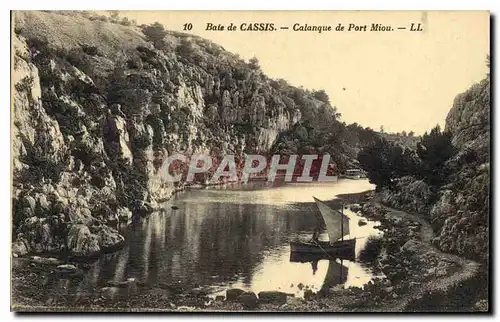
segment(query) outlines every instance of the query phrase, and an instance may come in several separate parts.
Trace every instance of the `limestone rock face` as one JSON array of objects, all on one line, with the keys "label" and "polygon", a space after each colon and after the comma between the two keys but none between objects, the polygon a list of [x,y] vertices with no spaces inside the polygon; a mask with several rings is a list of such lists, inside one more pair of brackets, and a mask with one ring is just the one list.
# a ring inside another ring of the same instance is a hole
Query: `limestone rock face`
[{"label": "limestone rock face", "polygon": [[489,200],[490,188],[490,113],[491,106],[490,95],[490,80],[488,76],[480,82],[472,86],[465,92],[457,96],[446,120],[446,129],[452,133],[452,143],[460,150],[448,165],[453,171],[449,185],[441,189],[439,200],[435,203],[431,212],[431,218],[440,229],[440,233],[435,243],[443,250],[478,260],[485,261],[488,257],[488,235],[490,204]]},{"label": "limestone rock face", "polygon": [[131,151],[129,147],[130,141],[127,129],[127,124],[125,120],[120,116],[110,116],[107,120],[105,126],[104,131],[107,141],[110,145],[112,144],[115,149],[114,151],[117,153],[118,158],[122,159],[127,165],[131,165],[133,160],[133,156]]},{"label": "limestone rock face", "polygon": [[450,174],[444,184],[431,190],[424,182],[411,177],[400,178],[395,191],[383,191],[383,200],[395,207],[428,215],[437,236],[433,241],[441,250],[484,262],[488,259],[488,235],[490,204],[489,198],[490,190],[490,81],[487,77],[456,97],[453,106],[446,119],[446,130],[451,133],[452,143],[458,151],[445,165]]},{"label": "limestone rock face", "polygon": [[13,148],[14,170],[16,173],[28,169],[27,164],[22,160],[27,159],[47,159],[48,162],[59,162],[63,157],[67,149],[57,121],[50,117],[43,108],[41,102],[41,88],[39,80],[39,72],[37,67],[29,61],[29,57],[26,44],[23,38],[16,37],[13,41],[15,55],[14,68],[12,79],[14,86],[14,99],[13,116],[14,120],[13,133]]},{"label": "limestone rock face", "polygon": [[488,78],[479,83],[475,84],[465,92],[456,97],[452,108],[448,114],[446,120],[446,130],[451,131],[453,134],[452,143],[460,148],[469,147],[477,149],[487,147],[489,147],[490,135],[490,83]]}]

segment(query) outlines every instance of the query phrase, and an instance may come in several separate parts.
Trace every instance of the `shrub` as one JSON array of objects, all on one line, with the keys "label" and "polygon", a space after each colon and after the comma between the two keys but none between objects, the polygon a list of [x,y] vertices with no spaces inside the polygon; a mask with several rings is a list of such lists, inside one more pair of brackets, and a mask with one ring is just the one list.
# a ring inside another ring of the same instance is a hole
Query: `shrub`
[{"label": "shrub", "polygon": [[259,60],[255,57],[253,57],[249,59],[249,64],[248,64],[251,69],[256,70],[260,69],[260,67]]},{"label": "shrub", "polygon": [[163,25],[158,22],[155,22],[154,24],[147,26],[142,29],[143,32],[146,36],[148,40],[154,42],[160,40],[161,40],[165,37],[167,33],[166,32]]},{"label": "shrub", "polygon": [[364,249],[361,250],[359,256],[359,260],[362,262],[373,263],[379,255],[381,251],[383,246],[383,242],[382,238],[378,237],[370,236],[367,240]]},{"label": "shrub", "polygon": [[425,181],[431,185],[435,186],[439,186],[444,183],[449,171],[445,166],[446,163],[457,151],[451,143],[451,133],[444,131],[443,133],[438,125],[429,132],[424,134],[421,140],[417,145],[417,153],[422,161],[421,173],[420,174]]},{"label": "shrub", "polygon": [[180,43],[176,50],[179,55],[187,57],[191,57],[195,51],[195,49],[192,43],[192,42],[187,39],[183,38],[184,39],[181,39]]},{"label": "shrub", "polygon": [[89,46],[85,45],[86,46],[82,46],[82,48],[83,52],[91,56],[94,56],[98,54],[98,50],[97,47],[93,46]]},{"label": "shrub", "polygon": [[328,94],[323,90],[313,91],[313,97],[320,101],[321,101],[327,104],[330,104],[330,102]]}]

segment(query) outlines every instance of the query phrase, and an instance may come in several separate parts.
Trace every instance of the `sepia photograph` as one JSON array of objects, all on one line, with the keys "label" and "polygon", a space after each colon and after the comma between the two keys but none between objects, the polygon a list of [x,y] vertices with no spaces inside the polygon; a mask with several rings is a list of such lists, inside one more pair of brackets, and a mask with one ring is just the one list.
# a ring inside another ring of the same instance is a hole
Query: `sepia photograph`
[{"label": "sepia photograph", "polygon": [[488,11],[294,11],[41,10],[37,11],[11,11],[10,200],[10,309],[14,312],[350,312],[383,313],[420,312],[491,312],[491,257],[490,228],[491,161],[490,26],[493,21]]}]

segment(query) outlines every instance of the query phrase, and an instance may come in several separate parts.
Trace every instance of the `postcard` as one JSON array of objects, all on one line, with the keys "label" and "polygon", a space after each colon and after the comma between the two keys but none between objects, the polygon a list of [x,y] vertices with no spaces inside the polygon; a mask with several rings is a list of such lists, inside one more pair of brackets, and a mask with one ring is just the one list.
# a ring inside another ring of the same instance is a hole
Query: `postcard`
[{"label": "postcard", "polygon": [[489,276],[490,266],[490,12],[484,11],[60,11],[12,11],[11,62],[12,203],[11,224],[11,311],[23,312],[490,312]]}]

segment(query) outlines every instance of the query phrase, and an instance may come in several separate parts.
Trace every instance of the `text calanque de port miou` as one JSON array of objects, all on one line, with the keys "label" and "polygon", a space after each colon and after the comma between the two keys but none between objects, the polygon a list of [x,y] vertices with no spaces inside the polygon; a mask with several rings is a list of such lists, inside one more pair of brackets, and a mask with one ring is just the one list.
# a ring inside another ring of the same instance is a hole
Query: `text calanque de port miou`
[{"label": "text calanque de port miou", "polygon": [[[262,22],[248,23],[244,22],[239,24],[231,23],[227,25],[208,22],[205,25],[204,31],[226,31],[261,32],[284,31],[313,32],[321,33],[326,32],[381,32],[402,31],[423,31],[423,27],[421,23],[411,22],[405,25],[400,25],[396,26],[388,24],[380,23],[361,24],[349,23],[344,24],[340,23],[329,25],[318,25],[306,23],[295,23],[291,25],[278,25],[274,23],[266,22]],[[189,23],[184,25],[184,30],[191,30],[193,24]]]}]

